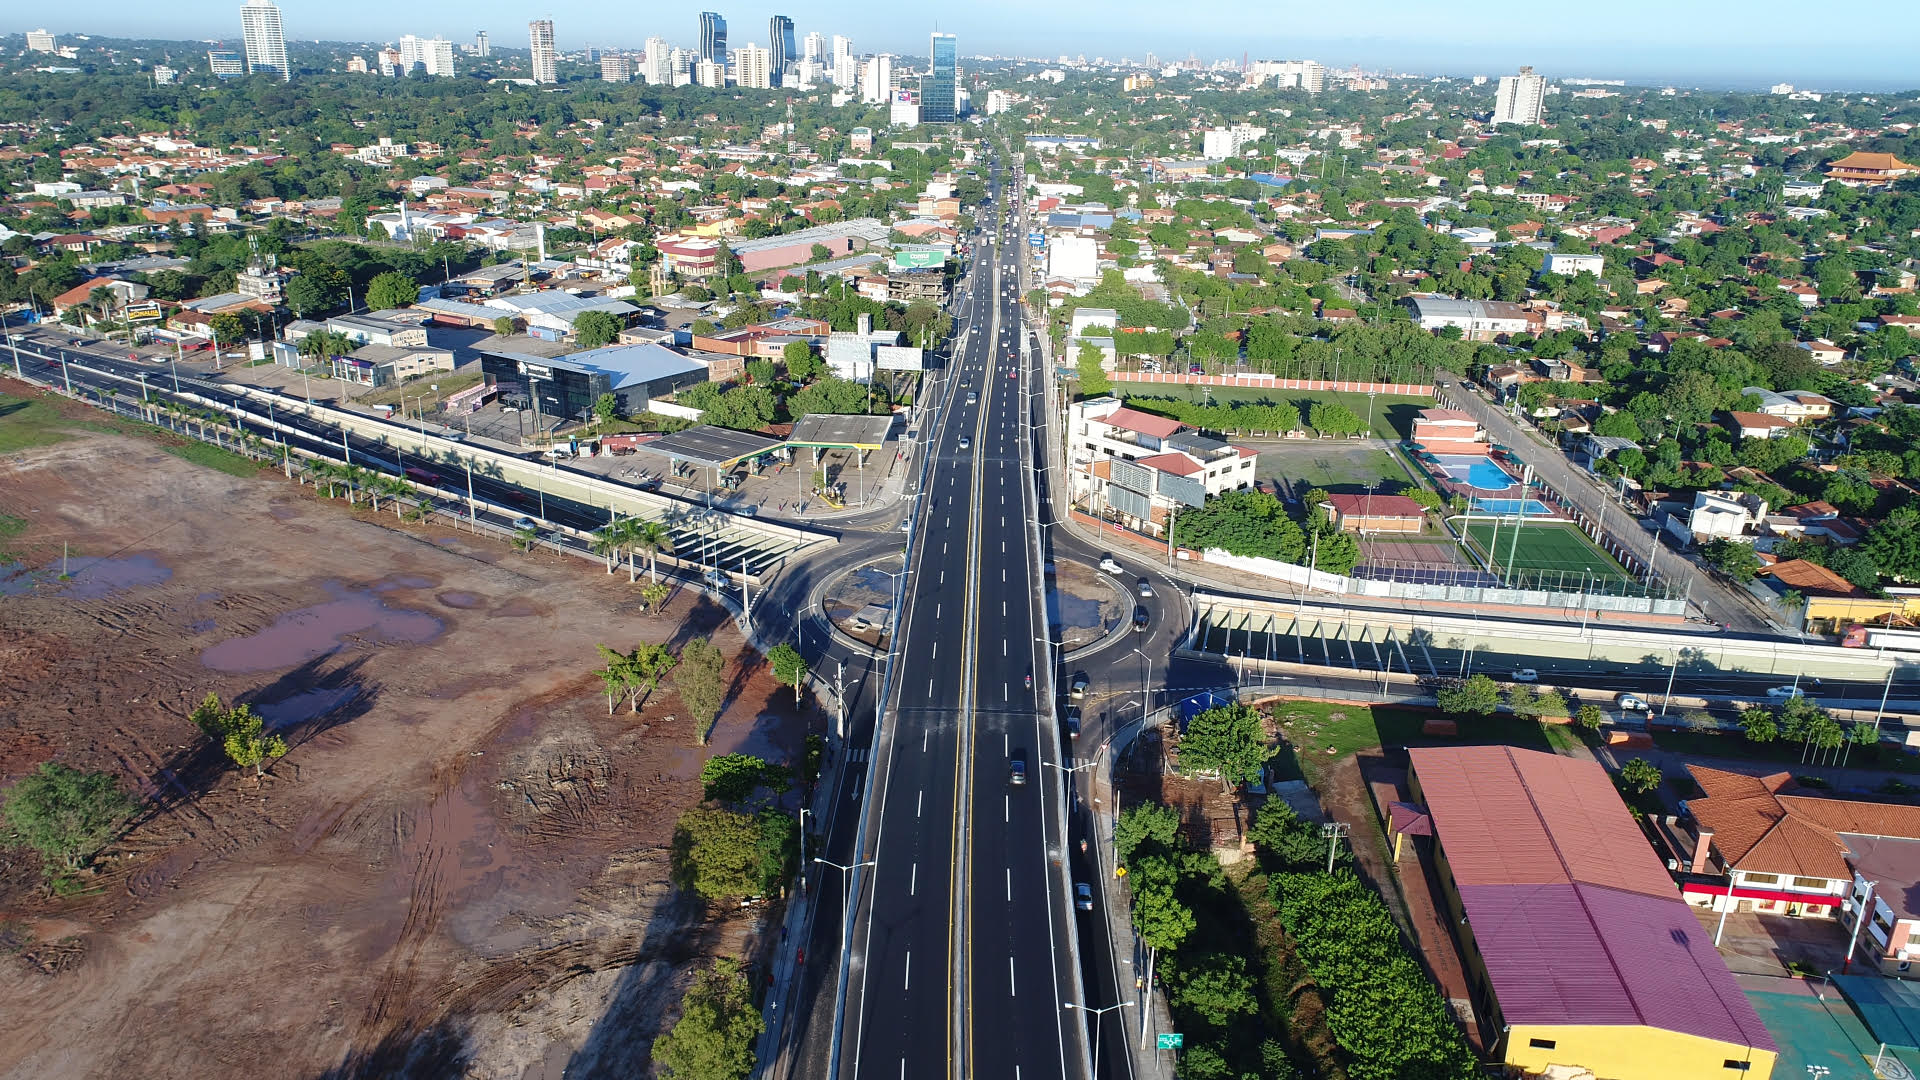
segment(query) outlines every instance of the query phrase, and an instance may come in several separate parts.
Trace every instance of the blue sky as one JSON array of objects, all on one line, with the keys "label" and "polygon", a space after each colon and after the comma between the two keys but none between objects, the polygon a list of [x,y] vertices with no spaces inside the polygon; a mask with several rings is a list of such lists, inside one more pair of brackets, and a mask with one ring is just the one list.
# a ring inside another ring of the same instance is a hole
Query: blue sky
[{"label": "blue sky", "polygon": [[[1468,5],[1427,0],[1361,0],[1357,3],[1283,6],[1209,0],[1172,7],[1161,0],[1115,0],[1036,4],[1028,0],[985,0],[933,7],[823,0],[744,8],[719,0],[736,42],[764,41],[768,17],[776,11],[794,17],[798,32],[847,33],[860,51],[924,52],[933,21],[961,37],[962,52],[1139,56],[1150,49],[1162,56],[1289,58],[1435,73],[1497,73],[1528,62],[1546,74],[1718,85],[1764,85],[1782,81],[1827,88],[1920,87],[1920,2],[1873,0],[1830,6],[1783,0],[1626,0],[1572,5],[1532,0],[1482,0]],[[462,5],[396,5],[387,0],[282,0],[289,38],[393,40],[405,32],[464,40],[483,27],[498,44],[524,46],[526,20],[550,15],[563,50],[587,45],[636,46],[655,33],[679,45],[693,42],[697,5],[610,5],[601,0],[543,0],[540,8],[505,0],[474,0]],[[174,0],[170,3],[81,8],[81,22],[49,16],[45,24],[55,32],[184,38],[238,36],[238,0]],[[13,17],[11,32],[33,28]]]}]

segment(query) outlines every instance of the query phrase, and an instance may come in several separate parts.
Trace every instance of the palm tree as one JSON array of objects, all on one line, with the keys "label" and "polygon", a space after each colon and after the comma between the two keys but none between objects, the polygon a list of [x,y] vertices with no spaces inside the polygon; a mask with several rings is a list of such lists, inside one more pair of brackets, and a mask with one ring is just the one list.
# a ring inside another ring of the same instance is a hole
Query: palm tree
[{"label": "palm tree", "polygon": [[634,547],[647,553],[649,558],[649,574],[653,581],[658,582],[657,557],[660,552],[673,553],[672,534],[665,525],[656,520],[628,519],[634,524],[630,541]]},{"label": "palm tree", "polygon": [[402,499],[415,493],[412,485],[398,477],[379,475],[375,481],[376,489],[387,495],[394,509],[397,521],[401,519]]},{"label": "palm tree", "polygon": [[589,550],[606,556],[606,574],[611,575],[614,571],[614,563],[626,540],[622,526],[624,522],[615,520],[593,532]]}]

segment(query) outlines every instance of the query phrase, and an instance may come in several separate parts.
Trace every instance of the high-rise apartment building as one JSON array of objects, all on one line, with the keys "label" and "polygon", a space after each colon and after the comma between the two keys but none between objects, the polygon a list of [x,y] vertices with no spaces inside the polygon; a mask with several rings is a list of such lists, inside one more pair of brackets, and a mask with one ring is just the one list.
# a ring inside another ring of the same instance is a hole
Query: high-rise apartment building
[{"label": "high-rise apartment building", "polygon": [[860,89],[862,101],[868,104],[889,105],[894,86],[893,57],[889,54],[877,54],[868,58],[864,66]]},{"label": "high-rise apartment building", "polygon": [[646,42],[645,56],[640,69],[640,74],[649,85],[672,85],[672,49],[664,39],[659,37],[650,37]]},{"label": "high-rise apartment building", "polygon": [[1500,78],[1492,121],[1496,126],[1505,124],[1537,126],[1544,122],[1545,77],[1535,75],[1532,66],[1522,66],[1517,75]]},{"label": "high-rise apartment building", "polygon": [[55,35],[44,29],[27,31],[26,36],[26,42],[28,50],[36,52],[53,53],[57,50]]},{"label": "high-rise apartment building", "polygon": [[709,11],[699,13],[699,42],[697,53],[700,58],[711,61],[723,69],[728,61],[727,30],[724,18],[717,13]]},{"label": "high-rise apartment building", "polygon": [[399,75],[410,75],[417,67],[429,76],[448,77],[455,75],[453,47],[451,41],[443,39],[421,39],[411,34],[400,37],[398,48],[401,57]]},{"label": "high-rise apartment building", "polygon": [[700,58],[696,61],[693,73],[695,82],[704,87],[719,89],[726,87],[726,66],[724,62],[720,63],[704,58]]},{"label": "high-rise apartment building", "polygon": [[488,33],[485,29],[476,31],[473,51],[476,57],[490,57],[490,42]]},{"label": "high-rise apartment building", "polygon": [[769,88],[773,87],[773,53],[768,49],[751,44],[734,51],[735,79],[738,86],[752,88]]},{"label": "high-rise apartment building", "polygon": [[600,61],[601,81],[613,83],[624,83],[632,81],[634,74],[633,62],[628,56],[603,56]]},{"label": "high-rise apartment building", "polygon": [[268,0],[248,0],[241,8],[244,50],[248,74],[263,73],[275,75],[285,81],[291,78],[283,32],[280,9]]},{"label": "high-rise apartment building", "polygon": [[801,59],[825,62],[827,56],[827,44],[825,36],[816,31],[808,33],[803,39]]},{"label": "high-rise apartment building", "polygon": [[1323,93],[1325,82],[1325,67],[1316,61],[1306,60],[1288,61],[1256,61],[1247,68],[1244,77],[1247,87],[1254,88],[1270,83],[1274,89],[1301,89],[1311,94]]},{"label": "high-rise apartment building", "polygon": [[933,32],[930,42],[930,63],[928,73],[922,77],[918,119],[923,123],[952,123],[956,120],[958,80],[957,37],[951,34]]},{"label": "high-rise apartment building", "polygon": [[850,92],[859,90],[859,75],[858,67],[853,54],[853,47],[850,39],[841,35],[835,35],[832,39],[832,58],[829,66],[830,78],[834,85]]},{"label": "high-rise apartment building", "polygon": [[221,79],[235,78],[244,75],[246,70],[243,53],[237,50],[227,49],[216,49],[208,51],[207,56],[211,73]]},{"label": "high-rise apartment building", "polygon": [[1212,161],[1220,161],[1236,157],[1244,146],[1265,137],[1268,129],[1242,123],[1226,128],[1207,129],[1203,137],[1203,158]]},{"label": "high-rise apartment building", "polygon": [[695,79],[698,68],[699,59],[693,50],[675,47],[670,53],[670,85],[678,87],[691,84]]},{"label": "high-rise apartment building", "polygon": [[786,74],[798,60],[793,20],[788,16],[776,15],[771,17],[769,24],[769,41],[771,86],[784,86]]},{"label": "high-rise apartment building", "polygon": [[550,84],[558,82],[553,21],[548,19],[530,21],[529,32],[532,74],[535,83]]}]

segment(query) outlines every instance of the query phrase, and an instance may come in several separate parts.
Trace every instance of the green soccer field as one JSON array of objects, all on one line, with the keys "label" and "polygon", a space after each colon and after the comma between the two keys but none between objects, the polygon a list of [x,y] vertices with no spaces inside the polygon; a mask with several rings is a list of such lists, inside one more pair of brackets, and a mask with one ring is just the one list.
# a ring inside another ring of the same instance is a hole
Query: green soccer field
[{"label": "green soccer field", "polygon": [[[1634,580],[1617,563],[1597,548],[1573,525],[1559,522],[1517,526],[1502,520],[1497,531],[1497,550],[1492,561],[1504,573],[1511,558],[1513,568],[1523,576],[1543,576],[1553,572],[1576,579],[1589,572],[1597,579]],[[1467,534],[1476,549],[1484,556],[1495,539],[1496,530],[1493,522],[1475,520],[1467,528]],[[1518,531],[1517,546],[1515,540],[1516,527]]]}]

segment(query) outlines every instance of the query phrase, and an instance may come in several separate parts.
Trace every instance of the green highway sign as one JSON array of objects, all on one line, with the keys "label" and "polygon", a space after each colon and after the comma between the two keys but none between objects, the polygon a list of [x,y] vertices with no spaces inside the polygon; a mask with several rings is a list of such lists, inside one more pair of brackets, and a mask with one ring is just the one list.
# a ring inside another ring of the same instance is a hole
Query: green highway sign
[{"label": "green highway sign", "polygon": [[1158,1033],[1156,1049],[1163,1050],[1180,1049],[1183,1045],[1183,1033]]}]

